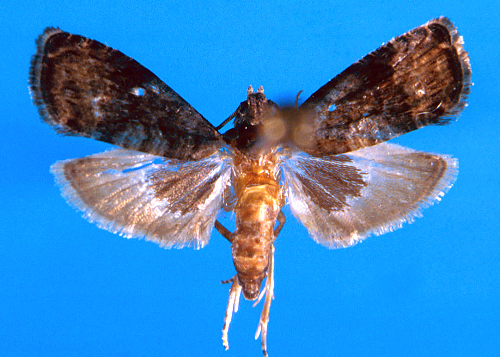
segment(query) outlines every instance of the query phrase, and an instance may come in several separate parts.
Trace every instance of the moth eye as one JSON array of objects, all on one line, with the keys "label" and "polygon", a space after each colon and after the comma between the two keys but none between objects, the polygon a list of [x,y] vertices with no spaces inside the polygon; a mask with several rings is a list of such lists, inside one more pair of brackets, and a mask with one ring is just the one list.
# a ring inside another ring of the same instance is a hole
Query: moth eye
[{"label": "moth eye", "polygon": [[333,104],[329,106],[328,110],[331,112],[335,110],[336,108],[337,107]]}]

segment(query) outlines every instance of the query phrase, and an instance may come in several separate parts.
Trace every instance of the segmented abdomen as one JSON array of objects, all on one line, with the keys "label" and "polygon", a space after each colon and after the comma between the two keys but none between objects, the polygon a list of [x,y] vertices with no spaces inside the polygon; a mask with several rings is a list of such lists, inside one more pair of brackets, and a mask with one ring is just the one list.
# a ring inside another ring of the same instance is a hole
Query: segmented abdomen
[{"label": "segmented abdomen", "polygon": [[279,173],[274,155],[268,155],[258,160],[251,160],[242,156],[235,159],[235,166],[234,187],[237,200],[235,208],[236,220],[236,229],[232,234],[232,250],[233,260],[245,298],[253,300],[258,297],[261,285],[269,265],[269,251],[274,238],[273,230],[282,205],[281,190],[279,183]]}]

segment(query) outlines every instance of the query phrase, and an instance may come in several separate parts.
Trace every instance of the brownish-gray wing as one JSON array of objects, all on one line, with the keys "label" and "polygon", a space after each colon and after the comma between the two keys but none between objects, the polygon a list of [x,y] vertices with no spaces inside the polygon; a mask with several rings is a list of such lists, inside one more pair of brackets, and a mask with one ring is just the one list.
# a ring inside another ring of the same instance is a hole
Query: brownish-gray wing
[{"label": "brownish-gray wing", "polygon": [[218,212],[222,205],[224,194],[229,182],[231,172],[229,159],[219,154],[196,161],[167,160],[157,156],[124,149],[118,149],[82,158],[57,162],[51,169],[67,201],[83,212],[85,218],[102,228],[127,237],[143,237],[156,242],[165,247],[181,247],[187,245],[200,248],[207,244]]},{"label": "brownish-gray wing", "polygon": [[37,41],[37,52],[32,59],[29,81],[33,99],[44,121],[53,126],[61,133],[89,137],[123,147],[175,159],[199,159],[213,154],[221,145],[220,135],[211,124],[183,99],[150,71],[134,60],[120,52],[93,40],[52,28],[47,28]]},{"label": "brownish-gray wing", "polygon": [[420,216],[420,210],[439,200],[452,185],[457,174],[457,161],[448,156],[420,152],[392,144],[383,143],[343,155],[327,156],[320,158],[299,153],[295,153],[283,163],[287,199],[295,216],[304,224],[315,241],[332,248],[351,246],[373,233],[378,235],[401,227],[404,222],[411,222],[415,216]]},{"label": "brownish-gray wing", "polygon": [[468,55],[462,48],[463,42],[456,29],[447,18],[439,18],[394,39],[355,63],[322,87],[303,103],[300,108],[306,111],[310,121],[305,131],[310,137],[306,141],[295,143],[298,148],[312,155],[328,155],[345,153],[382,142],[424,126],[435,124],[446,124],[465,107],[470,84],[470,67]]}]

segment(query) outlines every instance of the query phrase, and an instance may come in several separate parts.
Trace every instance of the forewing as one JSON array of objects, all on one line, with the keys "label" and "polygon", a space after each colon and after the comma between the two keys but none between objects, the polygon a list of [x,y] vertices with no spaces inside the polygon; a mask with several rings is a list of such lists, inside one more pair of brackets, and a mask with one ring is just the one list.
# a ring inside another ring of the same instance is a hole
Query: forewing
[{"label": "forewing", "polygon": [[332,248],[351,246],[373,233],[378,235],[401,227],[404,222],[411,222],[415,216],[420,216],[420,210],[439,200],[454,182],[458,170],[456,160],[448,156],[416,151],[396,145],[384,143],[343,155],[327,156],[319,158],[297,153],[283,163],[287,198],[293,213],[307,228],[312,238],[319,243]]},{"label": "forewing", "polygon": [[37,52],[32,59],[29,81],[33,99],[44,121],[53,126],[61,133],[89,137],[123,147],[175,159],[199,159],[213,154],[221,145],[220,135],[211,124],[183,99],[150,71],[134,60],[120,52],[93,40],[52,28],[47,28],[37,41]]},{"label": "forewing", "polygon": [[228,184],[231,173],[229,159],[219,154],[197,161],[167,160],[157,156],[129,150],[118,149],[78,159],[57,162],[51,169],[67,201],[83,212],[86,219],[109,231],[128,237],[144,237],[166,247],[181,247],[187,245],[200,248],[207,244],[218,212],[222,205],[224,193]]},{"label": "forewing", "polygon": [[466,98],[469,91],[471,73],[468,55],[462,48],[463,42],[456,29],[447,18],[439,18],[394,39],[355,63],[322,87],[299,107],[306,112],[309,119],[305,128],[307,139],[293,143],[300,149],[312,155],[322,155],[341,154],[377,144],[424,126],[434,124],[446,124],[466,106]]}]

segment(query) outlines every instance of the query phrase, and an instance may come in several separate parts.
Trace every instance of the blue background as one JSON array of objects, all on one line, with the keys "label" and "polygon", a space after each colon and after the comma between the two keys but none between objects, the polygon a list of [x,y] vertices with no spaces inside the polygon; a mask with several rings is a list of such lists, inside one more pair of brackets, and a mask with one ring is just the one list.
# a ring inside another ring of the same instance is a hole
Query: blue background
[{"label": "blue background", "polygon": [[60,196],[48,167],[57,160],[80,157],[106,150],[110,146],[92,140],[57,136],[49,126],[42,123],[28,95],[27,82],[30,57],[35,51],[34,39],[49,25],[99,40],[131,56],[159,76],[216,126],[232,113],[245,97],[248,85],[263,86],[270,99],[292,99],[303,89],[302,100],[352,63],[388,40],[443,14],[450,17],[464,37],[466,50],[470,53],[474,84],[465,113],[451,126],[426,128],[399,138],[394,142],[416,149],[453,155],[461,161],[458,181],[440,203],[424,211],[424,218],[395,232],[368,239],[349,249],[329,250],[311,241],[305,229],[285,210],[288,220],[276,244],[276,297],[272,306],[268,341],[270,356],[312,355],[359,356],[495,356],[500,351],[499,120],[500,7],[496,1],[386,1],[379,2],[343,1],[213,1],[191,3],[184,1],[85,1],[19,1],[3,6],[0,15],[3,33],[0,39],[2,170],[0,189],[0,356],[260,356],[260,344],[253,339],[261,308],[243,300],[230,328],[228,353],[222,349],[221,332],[229,287],[219,282],[234,275],[229,243],[216,232],[204,250],[165,250],[143,240],[127,240],[97,228],[71,209]]}]

